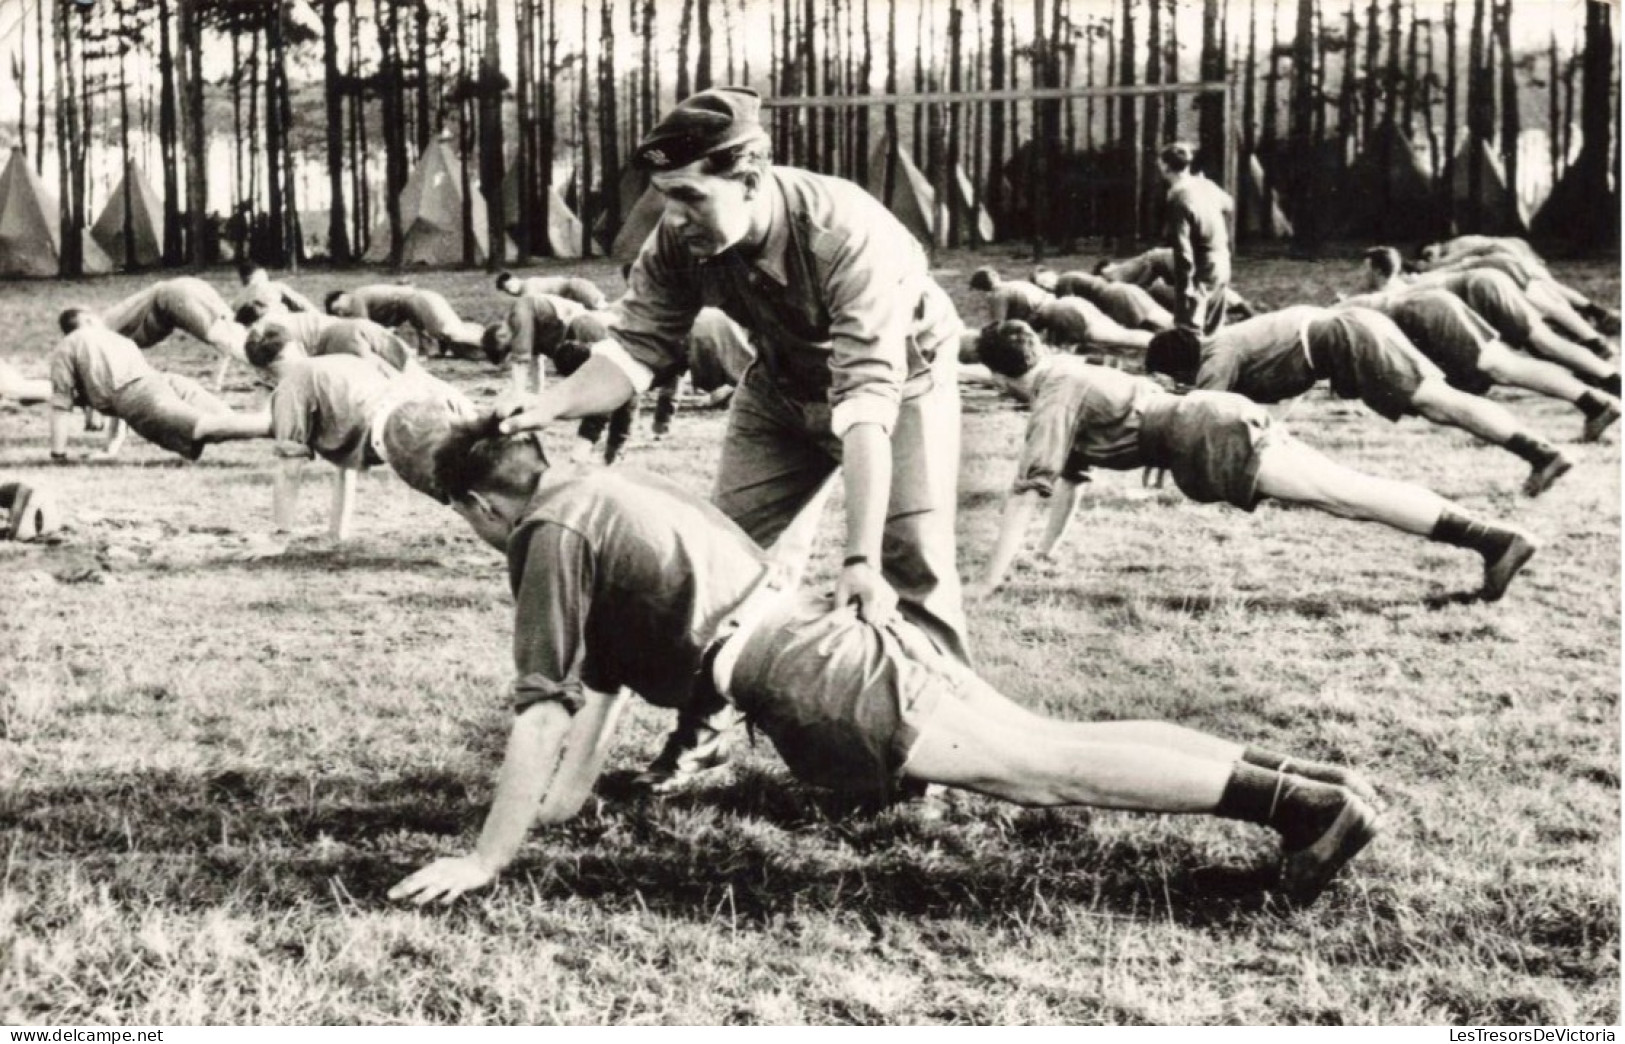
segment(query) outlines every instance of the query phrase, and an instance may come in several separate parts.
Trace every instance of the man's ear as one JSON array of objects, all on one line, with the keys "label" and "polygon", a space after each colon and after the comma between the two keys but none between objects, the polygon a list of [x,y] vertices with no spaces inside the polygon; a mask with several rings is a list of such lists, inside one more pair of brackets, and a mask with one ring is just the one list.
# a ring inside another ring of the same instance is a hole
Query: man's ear
[{"label": "man's ear", "polygon": [[760,169],[753,167],[741,172],[739,179],[744,186],[744,195],[746,200],[753,200],[757,195],[762,183],[763,174]]}]

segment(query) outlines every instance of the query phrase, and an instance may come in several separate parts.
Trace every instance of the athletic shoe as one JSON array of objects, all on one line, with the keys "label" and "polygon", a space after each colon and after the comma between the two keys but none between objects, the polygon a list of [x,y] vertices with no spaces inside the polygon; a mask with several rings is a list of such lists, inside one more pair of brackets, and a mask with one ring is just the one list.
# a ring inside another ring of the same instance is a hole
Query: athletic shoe
[{"label": "athletic shoe", "polygon": [[1621,409],[1619,404],[1615,402],[1608,405],[1605,410],[1592,417],[1586,419],[1583,429],[1582,442],[1597,442],[1606,430],[1619,420],[1621,416]]},{"label": "athletic shoe", "polygon": [[[671,733],[657,758],[633,780],[635,785],[657,794],[673,793],[684,789],[702,777],[726,766],[730,761],[727,739],[727,727],[717,728],[703,719],[684,718],[680,718],[677,728]],[[715,723],[717,719],[714,715],[710,722]]]},{"label": "athletic shoe", "polygon": [[1498,601],[1504,594],[1511,581],[1535,553],[1538,547],[1531,538],[1520,531],[1512,530],[1512,538],[1500,555],[1492,561],[1486,559],[1484,581],[1481,597],[1484,601],[1491,602]]},{"label": "athletic shoe", "polygon": [[1574,461],[1560,452],[1545,464],[1532,470],[1523,487],[1523,492],[1531,498],[1537,497],[1548,489],[1563,475],[1573,467]]},{"label": "athletic shoe", "polygon": [[1296,905],[1308,905],[1317,898],[1340,869],[1364,848],[1380,832],[1380,817],[1365,801],[1345,789],[1344,801],[1329,826],[1313,841],[1304,847],[1283,852],[1279,886],[1289,901]]}]

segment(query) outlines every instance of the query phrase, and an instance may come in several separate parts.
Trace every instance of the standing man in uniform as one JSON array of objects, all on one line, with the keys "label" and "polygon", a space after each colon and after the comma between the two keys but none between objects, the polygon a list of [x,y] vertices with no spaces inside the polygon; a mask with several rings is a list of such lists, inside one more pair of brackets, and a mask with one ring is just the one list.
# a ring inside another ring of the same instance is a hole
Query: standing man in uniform
[{"label": "standing man in uniform", "polygon": [[1168,242],[1174,253],[1175,318],[1177,325],[1203,333],[1213,333],[1224,321],[1224,297],[1231,281],[1230,224],[1235,207],[1229,195],[1205,177],[1191,170],[1195,150],[1185,142],[1166,145],[1158,156],[1162,175],[1168,186],[1167,205]]},{"label": "standing man in uniform", "polygon": [[[773,165],[754,90],[727,87],[703,90],[672,109],[635,150],[634,160],[665,199],[662,221],[634,264],[627,292],[614,306],[610,336],[572,377],[551,387],[504,422],[505,432],[539,429],[559,419],[607,412],[683,365],[684,340],[701,306],[717,306],[751,333],[758,355],[732,400],[714,497],[717,506],[763,546],[773,544],[820,495],[837,469],[844,475],[846,522],[836,602],[857,604],[864,619],[883,623],[899,608],[950,657],[968,661],[954,534],[960,427],[956,367],[961,323],[949,298],[933,280],[920,245],[885,207],[862,189],[844,180]],[[721,762],[716,726],[685,719],[647,781],[676,780],[700,751]]]}]

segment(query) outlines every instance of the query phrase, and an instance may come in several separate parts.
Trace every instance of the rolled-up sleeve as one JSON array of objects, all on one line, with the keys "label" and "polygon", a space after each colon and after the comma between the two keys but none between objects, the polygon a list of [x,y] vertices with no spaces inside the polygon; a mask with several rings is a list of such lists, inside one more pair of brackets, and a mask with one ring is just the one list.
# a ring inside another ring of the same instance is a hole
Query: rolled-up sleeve
[{"label": "rolled-up sleeve", "polygon": [[512,692],[515,714],[541,702],[557,702],[573,714],[584,705],[586,692],[582,677],[587,659],[586,628],[596,567],[591,546],[580,534],[557,524],[543,523],[530,528],[510,556],[510,573],[515,592],[516,612],[513,650],[516,676]]},{"label": "rolled-up sleeve", "polygon": [[924,295],[920,262],[904,252],[914,246],[913,241],[891,243],[867,230],[855,230],[833,247],[826,262],[825,297],[830,312],[832,433],[841,438],[856,423],[878,423],[889,436],[895,424],[908,371],[907,348],[912,325]]},{"label": "rolled-up sleeve", "polygon": [[280,383],[271,396],[272,433],[275,455],[284,458],[311,458],[314,454],[311,444],[313,437],[312,417],[316,408],[314,390],[309,382],[307,369],[292,375]]},{"label": "rolled-up sleeve", "polygon": [[[613,317],[608,323],[613,340],[624,350],[624,359],[608,353],[635,384],[645,387],[687,367],[686,339],[701,306],[701,294],[694,261],[663,227],[656,227],[632,266],[626,293],[608,308]],[[624,364],[628,363],[648,369],[649,379],[645,384]]]},{"label": "rolled-up sleeve", "polygon": [[1046,499],[1052,495],[1056,481],[1061,475],[1071,454],[1074,434],[1085,406],[1083,389],[1068,382],[1066,386],[1048,389],[1035,403],[1027,426],[1024,444],[1012,492],[1017,493],[1035,492]]},{"label": "rolled-up sleeve", "polygon": [[79,404],[78,384],[74,361],[66,347],[59,347],[52,352],[49,363],[49,378],[51,386],[50,404],[55,409],[69,411]]}]

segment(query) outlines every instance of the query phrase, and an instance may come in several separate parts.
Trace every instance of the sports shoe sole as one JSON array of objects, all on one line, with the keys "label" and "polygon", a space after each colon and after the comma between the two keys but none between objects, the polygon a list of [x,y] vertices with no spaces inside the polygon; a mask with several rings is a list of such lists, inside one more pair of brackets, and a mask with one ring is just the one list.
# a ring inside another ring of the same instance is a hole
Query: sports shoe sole
[{"label": "sports shoe sole", "polygon": [[1560,454],[1542,467],[1532,472],[1524,484],[1523,493],[1532,498],[1537,497],[1548,489],[1573,467],[1574,462],[1571,458]]},{"label": "sports shoe sole", "polygon": [[1608,429],[1621,418],[1621,410],[1619,406],[1610,404],[1605,411],[1592,418],[1588,418],[1585,422],[1582,434],[1582,441],[1588,443],[1597,442]]},{"label": "sports shoe sole", "polygon": [[1538,546],[1529,538],[1520,533],[1514,533],[1512,541],[1504,552],[1493,562],[1486,565],[1484,583],[1481,593],[1482,600],[1489,602],[1498,601],[1505,593],[1511,582],[1538,550]]},{"label": "sports shoe sole", "polygon": [[1380,816],[1363,801],[1350,793],[1347,801],[1330,827],[1312,845],[1287,853],[1283,858],[1281,872],[1281,890],[1293,905],[1306,906],[1314,902],[1341,868],[1356,856],[1380,831]]}]

